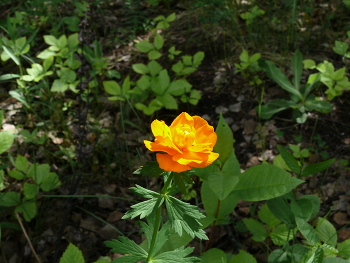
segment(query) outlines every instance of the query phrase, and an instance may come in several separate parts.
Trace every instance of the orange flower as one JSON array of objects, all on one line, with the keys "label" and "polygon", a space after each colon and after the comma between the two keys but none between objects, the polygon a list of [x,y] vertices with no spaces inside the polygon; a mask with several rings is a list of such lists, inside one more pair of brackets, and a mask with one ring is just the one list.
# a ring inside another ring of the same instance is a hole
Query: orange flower
[{"label": "orange flower", "polygon": [[155,142],[144,141],[146,147],[151,151],[160,151],[165,153],[157,153],[156,157],[159,164],[160,168],[166,171],[181,172],[191,170],[192,167],[201,168],[205,167],[209,165],[218,158],[219,154],[212,152],[214,146],[217,140],[217,136],[212,126],[209,125],[206,120],[198,116],[191,116],[183,111],[173,122],[170,127],[165,124],[164,121],[154,120],[151,125],[152,132],[155,137]]}]

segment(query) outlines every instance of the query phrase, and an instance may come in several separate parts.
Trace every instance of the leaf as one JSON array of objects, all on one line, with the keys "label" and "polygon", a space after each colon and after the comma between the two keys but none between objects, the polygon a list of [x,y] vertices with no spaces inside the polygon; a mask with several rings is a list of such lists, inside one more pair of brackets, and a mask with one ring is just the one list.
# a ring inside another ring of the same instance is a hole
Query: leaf
[{"label": "leaf", "polygon": [[323,218],[320,217],[319,216],[317,225],[316,230],[317,233],[320,238],[320,240],[334,247],[336,246],[337,242],[337,232],[334,226],[327,220]]},{"label": "leaf", "polygon": [[339,258],[331,257],[325,257],[327,258],[323,258],[323,262],[321,261],[319,262],[326,263],[347,263],[350,261]]},{"label": "leaf", "polygon": [[187,80],[183,79],[177,79],[179,80],[172,81],[170,84],[169,88],[167,89],[167,93],[171,93],[170,94],[175,96],[179,96],[185,93],[189,92],[192,86]]},{"label": "leaf", "polygon": [[15,206],[20,204],[20,193],[10,191],[5,193],[0,193],[0,206],[8,207]]},{"label": "leaf", "polygon": [[348,239],[342,242],[343,243],[338,243],[337,245],[338,253],[339,251],[338,255],[343,258],[347,259],[350,258],[350,239]]},{"label": "leaf", "polygon": [[44,37],[45,44],[46,43],[51,46],[58,46],[58,41],[54,36],[50,35],[46,35],[42,36]]},{"label": "leaf", "polygon": [[306,221],[310,220],[312,212],[312,203],[307,199],[296,200],[292,199],[291,202],[291,209],[295,217],[301,218],[302,219]]},{"label": "leaf", "polygon": [[305,199],[309,201],[312,205],[311,214],[309,218],[309,220],[314,218],[318,213],[320,209],[320,198],[318,196],[314,195],[303,195],[297,200],[300,201],[301,201]]},{"label": "leaf", "polygon": [[268,263],[289,263],[292,261],[289,258],[288,253],[281,249],[275,249],[277,250],[273,250],[269,255],[268,259]]},{"label": "leaf", "polygon": [[113,261],[115,263],[137,263],[135,262],[146,260],[148,256],[148,253],[133,241],[125,237],[121,236],[118,236],[119,240],[114,239],[111,241],[105,241],[104,244],[110,248],[111,248],[111,252],[121,254],[126,254],[126,256],[118,258]]},{"label": "leaf", "polygon": [[216,195],[210,187],[209,186],[209,182],[205,181],[202,183],[201,190],[201,200],[202,200],[207,217],[213,217],[216,222],[216,224],[221,224],[225,217],[231,213],[233,211],[237,204],[239,200],[234,194],[229,194],[224,200],[220,201]]},{"label": "leaf", "polygon": [[282,246],[288,242],[288,241],[292,240],[296,232],[296,229],[292,230],[288,229],[285,224],[280,224],[282,225],[278,225],[269,235],[272,241],[275,245]]},{"label": "leaf", "polygon": [[220,249],[214,248],[212,248],[210,249],[204,253],[202,255],[200,258],[201,259],[201,263],[226,263],[227,261],[227,257],[225,253]]},{"label": "leaf", "polygon": [[257,201],[266,200],[288,193],[292,189],[304,181],[291,177],[289,173],[282,169],[272,165],[264,164],[265,165],[254,166],[248,169],[243,173],[239,177],[239,181],[234,188],[234,192],[238,195],[240,199],[248,201]]},{"label": "leaf", "polygon": [[309,248],[301,244],[295,244],[291,246],[291,254],[295,261],[297,262],[301,262],[303,257],[311,250]]},{"label": "leaf", "polygon": [[297,50],[292,58],[292,69],[294,77],[293,79],[293,83],[296,89],[300,90],[300,84],[302,72],[302,65],[303,67],[302,59],[302,55],[300,51],[298,50]]},{"label": "leaf", "polygon": [[159,166],[158,162],[154,161],[149,161],[151,162],[146,162],[146,165],[142,166],[133,173],[134,174],[136,174],[144,176],[148,176],[153,177],[161,175],[163,172],[164,174],[164,170],[162,170]]},{"label": "leaf", "polygon": [[76,246],[71,243],[70,243],[60,259],[60,263],[73,263],[71,262],[78,263],[84,263],[85,261],[82,253]]},{"label": "leaf", "polygon": [[304,220],[300,218],[296,217],[295,219],[299,230],[306,239],[308,241],[312,243],[313,244],[317,244],[319,241],[320,243],[320,238],[318,234],[314,228]]},{"label": "leaf", "polygon": [[134,46],[141,52],[146,53],[154,49],[154,47],[149,41],[146,40],[142,41],[141,41]]},{"label": "leaf", "polygon": [[60,78],[65,82],[69,83],[73,83],[76,79],[77,75],[76,75],[75,71],[72,70],[68,68],[62,68],[59,70],[57,70],[57,73]]},{"label": "leaf", "polygon": [[303,61],[304,67],[304,69],[314,69],[316,66],[315,61],[314,61],[310,59],[307,59]]},{"label": "leaf", "polygon": [[205,56],[204,52],[197,52],[193,57],[193,64],[191,64],[195,67],[199,66],[202,62],[202,60],[203,60]]},{"label": "leaf", "polygon": [[27,200],[28,199],[32,199],[36,197],[39,191],[39,187],[37,185],[25,182],[23,186],[23,192]]},{"label": "leaf", "polygon": [[14,136],[10,133],[6,131],[0,131],[0,154],[8,150],[12,145],[14,138]]},{"label": "leaf", "polygon": [[178,109],[178,105],[176,100],[173,96],[168,93],[166,93],[162,96],[157,96],[157,99],[163,104],[166,109]]},{"label": "leaf", "polygon": [[154,39],[154,46],[155,46],[157,50],[159,50],[163,47],[164,43],[164,41],[163,37],[159,34],[158,33]]},{"label": "leaf", "polygon": [[259,65],[261,69],[265,71],[269,78],[270,78],[276,82],[280,87],[290,93],[295,95],[296,96],[301,100],[302,96],[297,88],[293,86],[287,78],[271,61],[260,59],[259,61]]},{"label": "leaf", "polygon": [[304,168],[301,174],[302,178],[303,177],[311,175],[316,175],[316,174],[325,170],[332,164],[334,163],[335,159],[329,159],[329,160],[322,162],[309,165]]},{"label": "leaf", "polygon": [[51,87],[51,91],[54,92],[63,92],[67,90],[68,89],[68,85],[61,79],[55,79]]},{"label": "leaf", "polygon": [[175,231],[177,233],[181,236],[183,230],[193,238],[196,236],[201,239],[206,240],[208,239],[204,232],[201,228],[201,223],[198,222],[198,220],[205,217],[203,214],[198,211],[198,207],[189,204],[181,201],[172,196],[168,196],[165,200],[166,207],[168,216],[171,226]]},{"label": "leaf", "polygon": [[15,78],[17,78],[21,77],[20,75],[16,74],[12,74],[8,73],[10,74],[4,74],[0,76],[0,81],[3,81]]},{"label": "leaf", "polygon": [[344,55],[349,47],[350,46],[346,43],[341,41],[335,41],[335,46],[333,47],[333,51],[340,55]]},{"label": "leaf", "polygon": [[141,63],[136,63],[138,64],[133,64],[132,67],[135,72],[141,74],[145,74],[149,72],[149,68],[145,65]]},{"label": "leaf", "polygon": [[293,156],[293,155],[286,151],[282,146],[278,145],[277,146],[277,147],[281,155],[288,166],[294,173],[299,174],[300,174],[301,170],[301,168],[297,161],[296,160]]},{"label": "leaf", "polygon": [[169,86],[170,82],[170,78],[166,69],[163,69],[159,74],[158,76],[152,78],[151,81],[151,89],[158,95],[164,95],[164,94]]},{"label": "leaf", "polygon": [[[3,55],[4,54],[5,54],[10,58],[18,65],[20,65],[20,61],[18,57],[12,52],[13,51],[7,48],[7,47],[3,45],[2,47],[4,51],[5,52],[1,54]],[[2,60],[5,61],[8,59],[3,59],[3,56],[2,56]]]},{"label": "leaf", "polygon": [[326,101],[312,100],[306,100],[305,105],[306,106],[311,110],[315,110],[320,112],[327,113],[331,112],[333,109],[332,104]]},{"label": "leaf", "polygon": [[117,96],[121,94],[121,89],[119,84],[115,81],[103,81],[102,83],[105,90],[108,94],[112,95]]},{"label": "leaf", "polygon": [[28,159],[26,157],[19,155],[17,155],[16,159],[15,164],[14,164],[17,169],[23,172],[26,172],[28,167]]},{"label": "leaf", "polygon": [[12,170],[8,172],[8,175],[13,178],[19,180],[21,180],[25,177],[23,173],[18,170]]},{"label": "leaf", "polygon": [[176,18],[176,13],[173,13],[169,15],[165,20],[168,22],[173,22]]},{"label": "leaf", "polygon": [[26,221],[29,222],[34,218],[37,213],[37,205],[35,200],[31,200],[24,202],[16,207],[15,212],[19,212],[23,213],[23,216]]},{"label": "leaf", "polygon": [[140,216],[140,220],[141,219],[149,215],[153,212],[153,210],[157,208],[161,205],[164,200],[165,199],[160,196],[157,198],[153,198],[149,200],[142,202],[139,203],[132,206],[131,205],[131,210],[127,211],[123,217],[122,218],[122,219],[133,218]]},{"label": "leaf", "polygon": [[[147,67],[148,67],[149,72],[152,77],[158,75],[161,71],[163,68],[157,61],[153,60],[152,61],[148,63]],[[147,74],[148,72],[148,71],[146,72]]]},{"label": "leaf", "polygon": [[216,143],[214,147],[214,152],[215,152],[219,153],[219,157],[218,159],[221,163],[221,167],[222,167],[227,159],[231,156],[233,149],[233,145],[235,141],[233,137],[233,134],[231,129],[226,122],[222,115],[223,114],[220,114],[219,121],[215,131],[217,135],[218,138]]},{"label": "leaf", "polygon": [[182,62],[180,61],[177,62],[177,63],[172,66],[172,70],[176,73],[178,74],[183,70],[184,66]]},{"label": "leaf", "polygon": [[281,99],[277,100],[271,101],[262,106],[257,106],[256,109],[258,112],[261,118],[265,119],[269,119],[270,118],[275,114],[286,109],[290,108],[294,108],[298,107],[298,105],[292,101],[288,101],[284,99]]},{"label": "leaf", "polygon": [[244,218],[243,221],[246,226],[253,236],[252,238],[253,240],[258,242],[262,242],[267,238],[268,234],[267,230],[265,228],[262,223],[252,218]]},{"label": "leaf", "polygon": [[284,196],[280,196],[269,200],[266,202],[270,210],[276,218],[283,222],[289,226],[294,228],[295,222],[295,218],[289,205],[285,197]]},{"label": "leaf", "polygon": [[229,261],[227,262],[230,263],[257,263],[256,259],[250,254],[247,252],[243,250],[239,250],[239,253],[237,255],[233,255]]},{"label": "leaf", "polygon": [[270,210],[267,204],[263,204],[258,212],[259,219],[267,225],[268,229],[272,229],[273,228],[279,224],[281,223],[281,221],[277,219],[274,215]]},{"label": "leaf", "polygon": [[148,58],[151,60],[153,60],[157,59],[161,57],[161,53],[159,51],[155,50],[151,50],[148,54]]},{"label": "leaf", "polygon": [[43,178],[41,184],[40,183],[40,188],[44,191],[50,191],[59,186],[62,183],[60,183],[58,175],[55,173],[50,173],[52,172],[45,174],[45,178]]},{"label": "leaf", "polygon": [[158,255],[152,258],[151,262],[154,263],[194,263],[201,262],[200,258],[194,257],[185,257],[187,256],[193,252],[194,248],[188,248],[181,247],[171,251],[165,252]]}]

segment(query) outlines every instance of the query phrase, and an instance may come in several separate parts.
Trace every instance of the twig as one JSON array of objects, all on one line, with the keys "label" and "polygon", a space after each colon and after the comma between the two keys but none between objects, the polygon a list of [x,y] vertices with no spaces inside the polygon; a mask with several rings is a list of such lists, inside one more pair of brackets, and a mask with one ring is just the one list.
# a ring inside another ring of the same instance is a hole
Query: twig
[{"label": "twig", "polygon": [[36,253],[29,238],[25,229],[23,225],[20,217],[18,213],[19,212],[15,212],[17,218],[21,228],[29,244],[31,250],[38,262],[39,263],[41,263],[41,261],[37,254]]}]

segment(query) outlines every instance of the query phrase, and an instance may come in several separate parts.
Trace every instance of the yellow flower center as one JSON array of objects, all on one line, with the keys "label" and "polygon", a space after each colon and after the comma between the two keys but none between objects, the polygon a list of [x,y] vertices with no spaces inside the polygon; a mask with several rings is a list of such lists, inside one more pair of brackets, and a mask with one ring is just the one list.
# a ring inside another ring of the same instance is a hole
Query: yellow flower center
[{"label": "yellow flower center", "polygon": [[180,149],[187,148],[193,145],[195,137],[195,129],[187,124],[182,124],[184,125],[174,127],[172,131],[172,135],[174,144]]}]

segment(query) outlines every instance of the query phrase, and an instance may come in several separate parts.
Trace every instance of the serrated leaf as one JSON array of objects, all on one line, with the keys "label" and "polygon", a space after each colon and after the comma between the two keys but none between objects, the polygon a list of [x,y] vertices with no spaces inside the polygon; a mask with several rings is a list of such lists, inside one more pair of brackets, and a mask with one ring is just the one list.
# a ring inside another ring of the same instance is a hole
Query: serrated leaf
[{"label": "serrated leaf", "polygon": [[179,96],[185,93],[189,92],[192,86],[187,80],[183,79],[177,79],[179,80],[172,81],[170,84],[168,90],[167,88],[167,93],[171,93],[170,94],[175,96]]},{"label": "serrated leaf", "polygon": [[256,259],[252,255],[247,252],[243,250],[239,250],[239,253],[237,255],[233,255],[229,261],[227,262],[230,263],[257,263]]},{"label": "serrated leaf", "polygon": [[20,193],[10,191],[5,193],[0,193],[0,206],[8,207],[13,206],[19,205],[20,203]]},{"label": "serrated leaf", "polygon": [[223,166],[226,160],[231,156],[233,149],[233,145],[235,141],[233,137],[233,134],[231,129],[226,122],[221,113],[220,116],[219,121],[215,131],[218,137],[217,141],[214,147],[214,152],[215,152],[219,153],[219,157],[218,159],[221,163],[222,167]]},{"label": "serrated leaf", "polygon": [[159,176],[163,173],[164,173],[164,169],[163,171],[159,166],[158,162],[154,161],[150,161],[152,162],[146,162],[146,165],[142,166],[133,173],[136,174],[144,176],[148,176],[152,177]]},{"label": "serrated leaf", "polygon": [[201,228],[201,223],[198,222],[198,220],[205,217],[203,214],[198,211],[198,207],[189,204],[181,201],[172,196],[168,196],[165,201],[167,212],[171,226],[175,230],[176,234],[177,232],[181,237],[183,230],[192,237],[194,238],[195,236],[201,239],[207,240],[208,239],[204,232]]},{"label": "serrated leaf", "polygon": [[171,251],[165,252],[158,255],[152,258],[152,263],[194,263],[201,262],[200,258],[194,257],[186,257],[193,252],[194,248],[188,248],[181,247]]},{"label": "serrated leaf", "polygon": [[338,238],[336,229],[335,228],[329,221],[323,218],[319,217],[316,229],[316,231],[321,241],[322,241],[334,247],[336,246],[337,242],[337,238]]},{"label": "serrated leaf", "polygon": [[15,212],[19,212],[23,213],[23,216],[27,222],[29,222],[34,218],[37,213],[37,205],[35,200],[31,200],[24,202],[15,208]]},{"label": "serrated leaf", "polygon": [[26,157],[19,155],[17,155],[15,163],[15,167],[19,170],[23,172],[27,172],[26,171],[28,167],[28,159]]},{"label": "serrated leaf", "polygon": [[133,241],[129,239],[126,237],[120,236],[118,241],[114,239],[111,241],[105,241],[104,244],[112,249],[110,250],[112,251],[110,252],[127,255],[125,256],[117,259],[112,262],[116,263],[128,262],[132,263],[131,262],[137,263],[135,262],[146,260],[148,256],[148,253]]},{"label": "serrated leaf", "polygon": [[48,172],[42,180],[41,185],[40,183],[40,188],[44,191],[50,191],[59,186],[62,183],[60,183],[58,175],[56,173],[52,173],[50,172],[49,174]]},{"label": "serrated leaf", "polygon": [[28,199],[32,199],[36,197],[39,191],[39,187],[37,185],[25,182],[23,186],[23,192],[27,200]]},{"label": "serrated leaf", "polygon": [[292,262],[290,260],[287,252],[281,249],[277,249],[273,251],[269,254],[268,261],[268,263],[288,263]]},{"label": "serrated leaf", "polygon": [[84,263],[85,261],[82,253],[76,246],[71,243],[70,243],[60,259],[60,263]]},{"label": "serrated leaf", "polygon": [[234,192],[238,195],[240,199],[248,201],[257,201],[266,200],[288,193],[292,189],[304,181],[298,179],[294,177],[291,177],[289,173],[282,169],[272,165],[264,164],[265,165],[254,166],[248,169],[240,175],[238,184],[234,188]]},{"label": "serrated leaf", "polygon": [[310,251],[309,248],[301,244],[295,244],[291,246],[291,248],[292,256],[296,262],[301,262],[303,257]]},{"label": "serrated leaf", "polygon": [[330,165],[334,163],[335,159],[332,159],[322,162],[309,165],[303,169],[301,176],[303,177],[311,175],[315,175],[320,172],[326,170]]},{"label": "serrated leaf", "polygon": [[21,180],[25,177],[23,173],[18,170],[12,170],[8,172],[8,175],[13,178],[19,180]]},{"label": "serrated leaf", "polygon": [[157,96],[157,99],[163,104],[166,109],[178,109],[178,105],[176,100],[173,96],[168,93],[166,93],[162,96]]}]

